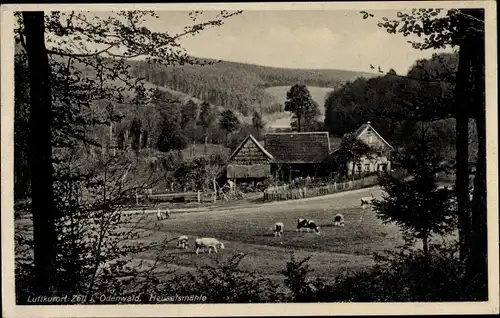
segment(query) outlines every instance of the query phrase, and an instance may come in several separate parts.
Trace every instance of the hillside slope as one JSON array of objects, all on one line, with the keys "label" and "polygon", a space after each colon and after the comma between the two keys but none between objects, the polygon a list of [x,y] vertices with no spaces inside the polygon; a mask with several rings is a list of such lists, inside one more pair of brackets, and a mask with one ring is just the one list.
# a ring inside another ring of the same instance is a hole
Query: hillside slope
[{"label": "hillside slope", "polygon": [[[347,81],[351,81],[359,77],[372,77],[376,74],[337,70],[317,70],[276,68],[249,64],[221,61],[211,65],[195,65],[173,66],[152,65],[142,61],[131,62],[133,76],[144,78],[153,84],[164,86],[225,108],[235,110],[246,116],[251,114],[253,110],[261,110],[265,113],[274,113],[279,111],[281,100],[265,89],[275,86],[290,86],[297,83],[302,83],[309,86],[328,87],[335,88]],[[208,58],[203,61],[213,61]]]}]

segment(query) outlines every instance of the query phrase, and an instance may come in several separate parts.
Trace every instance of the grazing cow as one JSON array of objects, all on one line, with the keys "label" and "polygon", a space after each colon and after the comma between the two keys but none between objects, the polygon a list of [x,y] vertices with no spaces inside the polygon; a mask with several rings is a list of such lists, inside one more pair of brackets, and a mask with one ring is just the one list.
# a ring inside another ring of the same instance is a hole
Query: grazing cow
[{"label": "grazing cow", "polygon": [[198,238],[195,240],[196,254],[198,254],[200,249],[207,248],[208,248],[208,252],[210,255],[212,247],[214,250],[216,254],[217,252],[217,247],[218,245],[220,249],[224,249],[225,248],[223,243],[218,240],[214,238]]},{"label": "grazing cow", "polygon": [[281,237],[282,233],[283,235],[284,224],[281,222],[276,222],[275,225],[274,229],[273,229],[275,237]]},{"label": "grazing cow", "polygon": [[371,192],[371,197],[362,197],[361,200],[361,207],[363,210],[367,208],[370,208],[372,203],[374,199],[374,197],[372,193]]},{"label": "grazing cow", "polygon": [[315,223],[314,221],[308,219],[304,219],[300,218],[297,221],[297,226],[296,231],[300,232],[304,229],[308,232],[311,230],[315,232],[317,233],[315,234],[320,234],[319,228]]},{"label": "grazing cow", "polygon": [[157,210],[157,220],[170,219],[170,212],[168,208],[164,211],[161,211],[159,207]]},{"label": "grazing cow", "polygon": [[337,214],[336,216],[335,214],[334,221],[334,226],[343,227],[344,227],[345,223],[344,220],[344,216],[341,214]]},{"label": "grazing cow", "polygon": [[185,249],[187,248],[189,244],[188,240],[189,240],[188,236],[184,235],[181,235],[177,240],[177,247],[179,247],[181,249]]}]

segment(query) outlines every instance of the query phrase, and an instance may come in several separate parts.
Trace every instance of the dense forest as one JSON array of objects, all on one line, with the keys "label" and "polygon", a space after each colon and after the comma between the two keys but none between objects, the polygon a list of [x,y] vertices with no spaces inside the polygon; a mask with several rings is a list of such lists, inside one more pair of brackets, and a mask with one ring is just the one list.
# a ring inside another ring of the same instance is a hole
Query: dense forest
[{"label": "dense forest", "polygon": [[131,72],[134,76],[144,78],[153,84],[171,88],[216,105],[239,112],[246,116],[257,110],[267,113],[274,113],[281,109],[275,97],[265,91],[266,87],[293,85],[299,83],[312,86],[331,87],[335,88],[345,81],[352,80],[360,76],[370,77],[374,74],[337,70],[308,70],[275,68],[241,63],[203,59],[214,64],[199,66],[201,65],[166,66],[137,61],[131,62]]},{"label": "dense forest", "polygon": [[[404,144],[406,137],[418,121],[431,122],[434,127],[441,132],[448,145],[452,146],[455,127],[451,112],[453,100],[453,83],[457,65],[457,55],[452,53],[436,55],[430,59],[424,59],[416,61],[407,74],[399,75],[392,70],[381,76],[368,79],[362,78],[347,82],[340,88],[330,93],[325,102],[325,125],[331,134],[340,137],[345,134],[354,131],[363,123],[370,121],[380,134],[396,146],[400,146]],[[443,78],[443,81],[434,81],[428,79],[438,77]]]}]

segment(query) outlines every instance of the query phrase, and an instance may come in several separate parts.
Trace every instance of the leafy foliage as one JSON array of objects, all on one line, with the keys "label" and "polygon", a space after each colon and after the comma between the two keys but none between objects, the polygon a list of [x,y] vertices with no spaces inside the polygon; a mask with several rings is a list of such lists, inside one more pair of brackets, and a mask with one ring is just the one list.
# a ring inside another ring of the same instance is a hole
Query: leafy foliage
[{"label": "leafy foliage", "polygon": [[219,125],[221,129],[226,131],[228,135],[235,131],[239,128],[240,124],[239,120],[234,113],[230,110],[226,110],[220,114]]},{"label": "leafy foliage", "polygon": [[214,266],[204,266],[197,269],[197,275],[189,273],[175,277],[167,281],[166,288],[167,294],[189,295],[201,293],[207,297],[207,303],[233,303],[278,302],[280,298],[277,285],[271,281],[254,272],[249,271],[245,271],[239,268],[239,264],[245,256],[245,254],[236,254],[224,263],[219,262]]},{"label": "leafy foliage", "polygon": [[253,114],[252,121],[252,125],[257,131],[257,138],[260,138],[260,134],[261,130],[265,127],[265,124],[260,113],[256,111]]},{"label": "leafy foliage", "polygon": [[331,134],[338,136],[351,132],[367,121],[371,121],[381,135],[387,136],[388,140],[396,145],[403,144],[408,129],[412,129],[415,121],[430,121],[450,118],[452,115],[454,76],[456,70],[457,58],[456,54],[440,54],[426,60],[418,60],[410,69],[407,76],[388,75],[369,79],[360,78],[353,82],[348,82],[339,89],[330,93],[325,102],[325,124]]},{"label": "leafy foliage", "polygon": [[287,93],[287,99],[285,102],[285,111],[288,111],[292,113],[297,122],[296,126],[299,133],[310,124],[315,122],[316,117],[320,114],[319,110],[318,105],[312,98],[309,91],[305,85],[295,84],[290,89]]},{"label": "leafy foliage", "polygon": [[307,280],[307,275],[312,271],[307,263],[312,256],[307,257],[300,261],[296,260],[295,255],[292,250],[290,254],[290,259],[286,265],[286,269],[279,272],[285,276],[285,285],[292,291],[293,297],[293,302],[308,302],[308,297],[311,293],[311,286]]},{"label": "leafy foliage", "polygon": [[[428,256],[420,250],[416,251],[408,248],[403,248],[398,250],[375,255],[375,264],[373,268],[355,273],[339,275],[334,282],[320,282],[316,284],[318,290],[310,296],[310,301],[325,302],[333,301],[348,302],[403,302],[454,301],[459,301],[459,282],[461,278],[461,268],[455,245],[444,244],[432,244]],[[422,279],[422,269],[425,265],[427,269],[427,279]]]},{"label": "leafy foliage", "polygon": [[362,157],[369,157],[374,150],[369,146],[361,140],[354,134],[350,133],[343,136],[340,144],[339,149],[336,154],[339,162],[345,162],[343,163],[351,162],[353,166],[351,176],[352,180],[354,180],[355,173],[354,167],[359,161]]}]

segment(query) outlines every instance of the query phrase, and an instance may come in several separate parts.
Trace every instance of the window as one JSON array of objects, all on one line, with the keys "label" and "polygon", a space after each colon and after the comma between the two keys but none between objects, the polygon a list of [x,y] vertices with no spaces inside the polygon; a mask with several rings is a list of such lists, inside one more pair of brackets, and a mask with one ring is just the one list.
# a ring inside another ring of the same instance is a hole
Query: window
[{"label": "window", "polygon": [[361,171],[362,167],[361,164],[357,164],[357,171]]},{"label": "window", "polygon": [[369,164],[365,164],[365,171],[369,171],[370,169],[370,165]]}]

